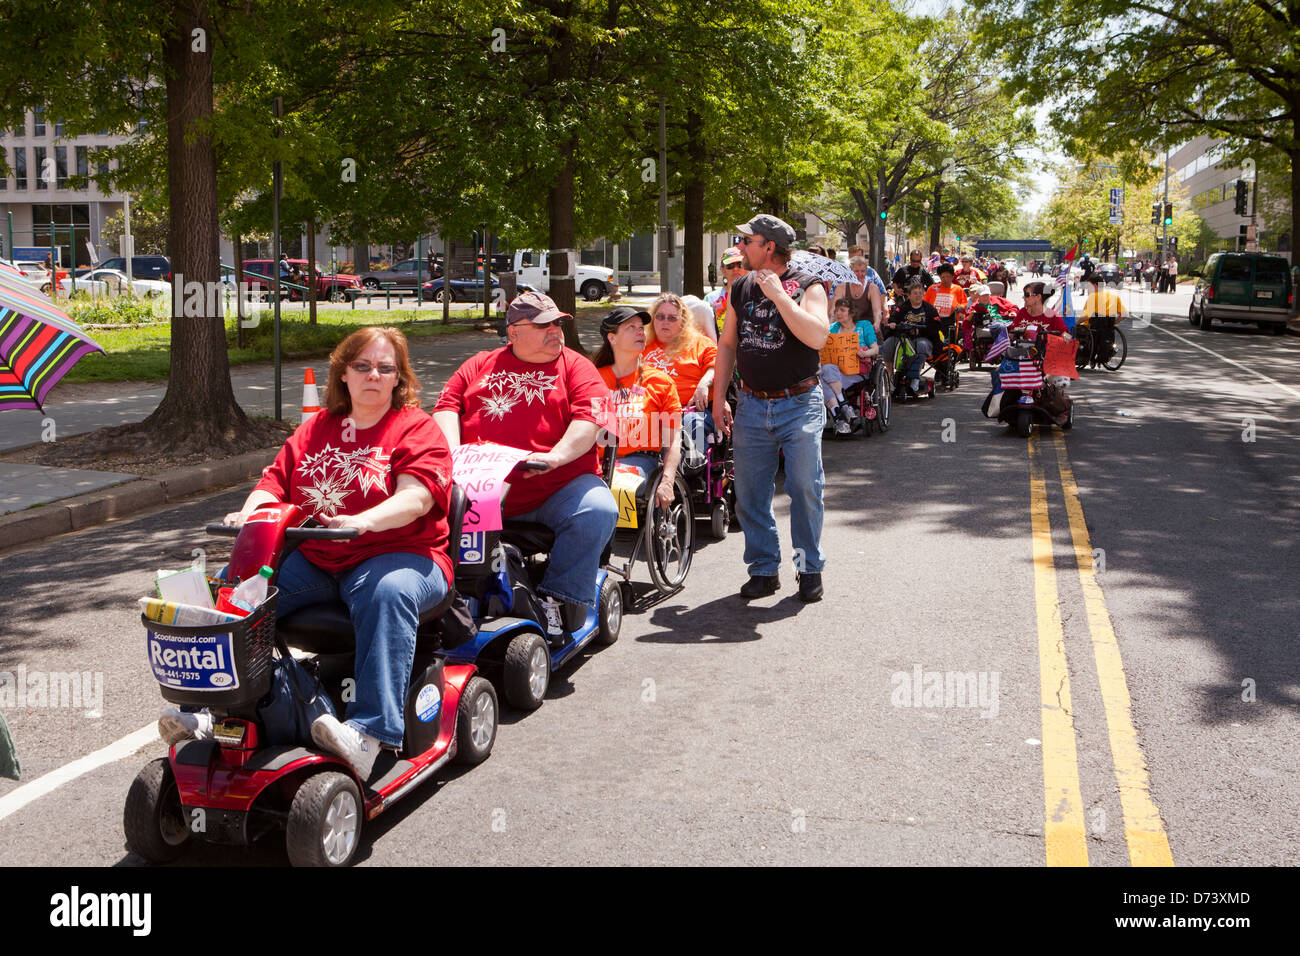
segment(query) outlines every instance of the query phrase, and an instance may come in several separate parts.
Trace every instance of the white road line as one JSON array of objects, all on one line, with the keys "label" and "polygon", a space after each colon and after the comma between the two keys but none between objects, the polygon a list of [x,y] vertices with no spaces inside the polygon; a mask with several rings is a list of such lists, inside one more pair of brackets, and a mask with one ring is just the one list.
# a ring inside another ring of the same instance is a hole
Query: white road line
[{"label": "white road line", "polygon": [[1153,323],[1151,327],[1218,358],[1224,362],[1255,376],[1271,384],[1295,397],[1300,399],[1300,392],[1273,379],[1241,363],[1220,354],[1178,334]]},{"label": "white road line", "polygon": [[159,739],[157,727],[155,722],[97,751],[63,766],[19,787],[0,799],[0,820],[53,791],[65,783],[105,765],[132,755],[141,748]]}]

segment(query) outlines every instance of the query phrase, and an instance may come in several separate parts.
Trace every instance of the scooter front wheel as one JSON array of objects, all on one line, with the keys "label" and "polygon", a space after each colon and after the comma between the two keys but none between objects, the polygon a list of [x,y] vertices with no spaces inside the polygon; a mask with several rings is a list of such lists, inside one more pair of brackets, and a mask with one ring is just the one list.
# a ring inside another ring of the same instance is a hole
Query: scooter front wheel
[{"label": "scooter front wheel", "polygon": [[141,769],[129,789],[124,809],[124,829],[128,848],[153,864],[173,861],[183,853],[191,837],[180,801],[177,787],[168,759],[164,757],[152,761]]}]

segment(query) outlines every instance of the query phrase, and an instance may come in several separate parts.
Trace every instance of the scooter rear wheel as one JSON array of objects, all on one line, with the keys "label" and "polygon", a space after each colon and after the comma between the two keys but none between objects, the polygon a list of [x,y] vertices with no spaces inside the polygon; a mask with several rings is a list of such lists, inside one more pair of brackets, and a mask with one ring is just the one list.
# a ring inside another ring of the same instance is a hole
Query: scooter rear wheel
[{"label": "scooter rear wheel", "polygon": [[1028,410],[1022,409],[1018,411],[1015,427],[1017,435],[1022,438],[1028,438],[1032,428],[1032,415]]},{"label": "scooter rear wheel", "polygon": [[361,797],[354,780],[343,772],[327,771],[308,777],[294,795],[286,825],[286,849],[292,866],[333,868],[346,866],[352,861],[358,847],[363,818]]},{"label": "scooter rear wheel", "polygon": [[515,636],[510,642],[505,653],[503,677],[503,687],[507,703],[514,708],[527,711],[535,710],[542,705],[549,685],[550,669],[550,655],[545,641],[540,634],[529,631]]}]

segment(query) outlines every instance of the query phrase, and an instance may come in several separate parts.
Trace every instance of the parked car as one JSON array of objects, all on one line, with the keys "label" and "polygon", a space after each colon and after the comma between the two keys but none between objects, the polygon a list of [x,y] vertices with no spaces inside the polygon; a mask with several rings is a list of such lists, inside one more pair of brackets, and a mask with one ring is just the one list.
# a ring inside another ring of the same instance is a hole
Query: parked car
[{"label": "parked car", "polygon": [[[597,301],[601,298],[613,294],[616,290],[613,281],[613,271],[605,267],[574,263],[573,267],[576,292],[587,301]],[[550,294],[549,261],[550,252],[534,250],[517,250],[511,262],[513,270],[521,280],[526,281],[542,292]]]},{"label": "parked car", "polygon": [[[171,266],[169,258],[163,255],[146,254],[132,256],[132,273],[133,279],[149,279],[171,282]],[[113,269],[126,274],[126,262],[125,257],[113,257],[102,262],[97,268],[104,269]]]},{"label": "parked car", "polygon": [[360,275],[359,280],[362,286],[368,289],[376,290],[385,285],[392,285],[414,289],[417,283],[417,274],[420,280],[430,276],[427,263],[413,258],[400,261],[387,270],[373,270]]},{"label": "parked car", "polygon": [[29,264],[0,259],[0,263],[20,273],[17,278],[25,284],[30,286],[32,291],[49,293],[48,280],[48,273],[38,263],[35,269],[30,268]]},{"label": "parked car", "polygon": [[[346,301],[348,289],[361,288],[361,282],[356,276],[345,274],[324,274],[317,264],[310,270],[315,279],[317,299],[335,302]],[[250,259],[243,262],[244,281],[250,288],[269,291],[274,275],[275,262],[270,259]],[[290,269],[295,268],[304,275],[309,271],[306,259],[287,259]],[[297,289],[290,289],[286,291],[289,299],[299,302],[304,294]]]},{"label": "parked car", "polygon": [[1096,271],[1098,277],[1104,284],[1118,286],[1122,285],[1123,275],[1117,264],[1106,262],[1098,265]]},{"label": "parked car", "polygon": [[1208,332],[1214,321],[1244,323],[1254,323],[1262,330],[1271,329],[1275,335],[1284,335],[1294,302],[1294,291],[1289,263],[1280,256],[1250,252],[1212,254],[1207,261],[1203,272],[1197,270],[1192,273],[1197,279],[1189,311],[1189,322]]},{"label": "parked car", "polygon": [[[481,302],[483,282],[481,277],[476,279],[451,279],[449,283],[451,302],[468,301]],[[443,278],[437,278],[423,284],[421,288],[421,298],[425,301],[434,301],[439,303],[443,302]],[[493,304],[501,304],[502,295],[498,279],[494,276],[488,281]],[[532,286],[523,282],[516,282],[516,294],[526,291],[538,291]]]},{"label": "parked car", "polygon": [[[98,268],[76,279],[75,291],[78,295],[101,296],[114,296],[128,294],[127,275],[118,269]],[[149,298],[171,294],[171,282],[149,279],[134,279],[130,284],[130,293],[137,297]],[[73,290],[73,279],[65,278],[59,281],[59,291],[71,294]]]}]

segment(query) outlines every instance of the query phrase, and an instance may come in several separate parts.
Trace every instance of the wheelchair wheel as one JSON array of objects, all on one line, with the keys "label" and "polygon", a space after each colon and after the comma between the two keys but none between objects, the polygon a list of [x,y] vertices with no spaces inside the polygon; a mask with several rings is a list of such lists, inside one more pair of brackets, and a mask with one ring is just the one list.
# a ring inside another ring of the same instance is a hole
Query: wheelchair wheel
[{"label": "wheelchair wheel", "polygon": [[727,535],[731,519],[725,499],[719,499],[714,502],[710,511],[710,535],[715,540],[723,540]]},{"label": "wheelchair wheel", "polygon": [[1114,339],[1114,352],[1104,363],[1104,368],[1110,371],[1116,371],[1123,365],[1127,355],[1127,342],[1122,332],[1117,328],[1113,331]]},{"label": "wheelchair wheel", "polygon": [[1075,335],[1078,342],[1076,354],[1076,369],[1080,371],[1088,367],[1093,351],[1093,339],[1087,326],[1076,326]]},{"label": "wheelchair wheel", "polygon": [[686,578],[692,560],[694,544],[694,517],[689,490],[679,474],[674,481],[674,499],[666,509],[659,506],[651,492],[648,502],[648,515],[642,530],[643,542],[651,579],[660,592],[670,592],[680,587]]},{"label": "wheelchair wheel", "polygon": [[892,405],[892,394],[894,386],[893,377],[889,369],[881,365],[878,374],[874,379],[873,393],[876,410],[875,424],[882,434],[888,430]]}]

